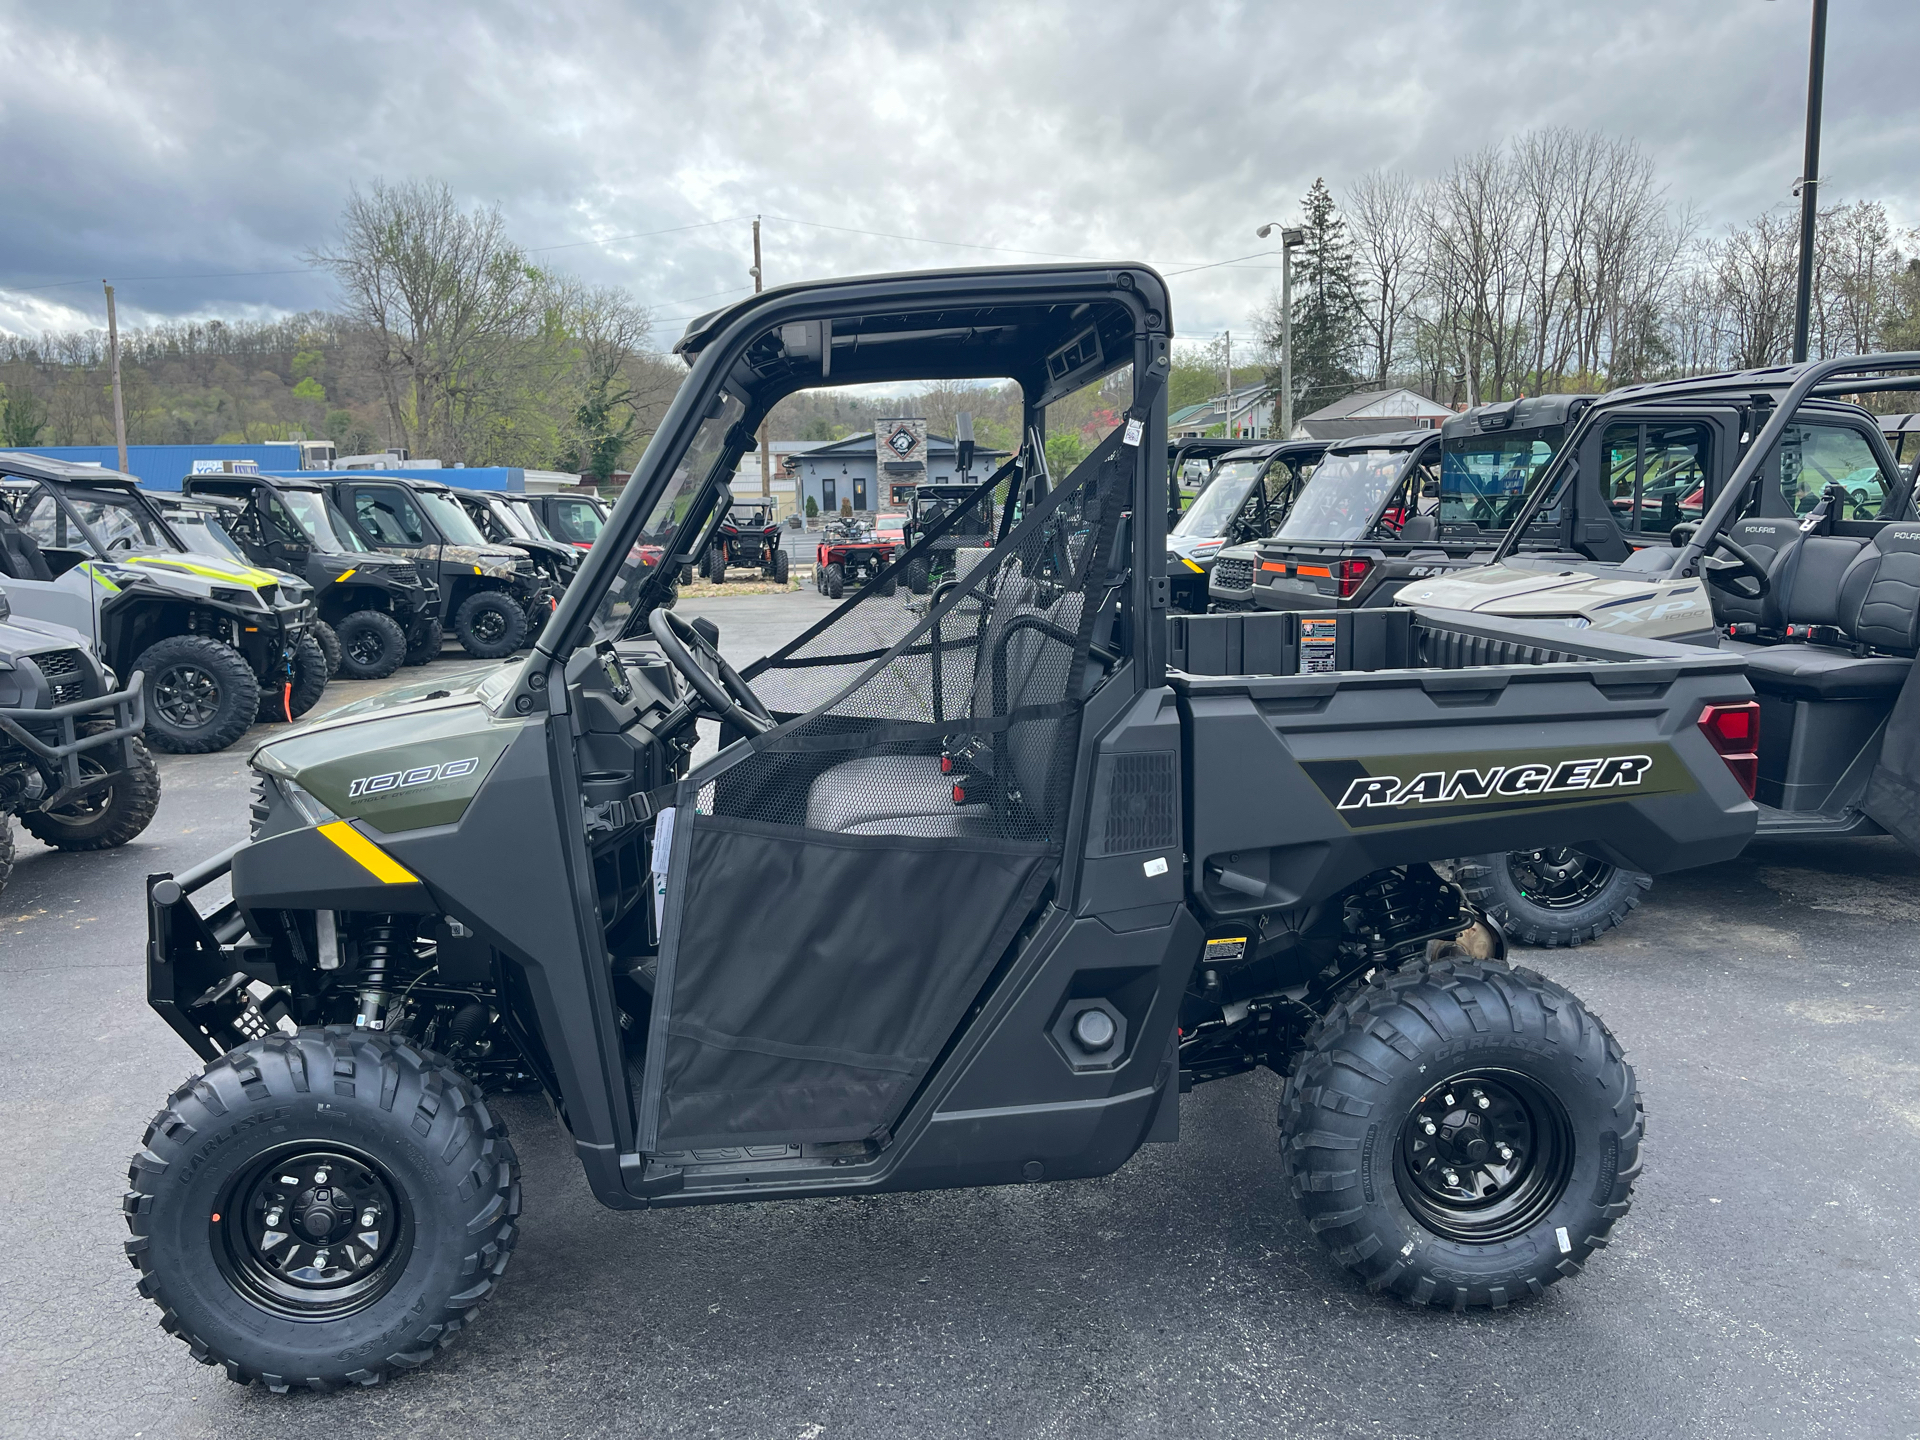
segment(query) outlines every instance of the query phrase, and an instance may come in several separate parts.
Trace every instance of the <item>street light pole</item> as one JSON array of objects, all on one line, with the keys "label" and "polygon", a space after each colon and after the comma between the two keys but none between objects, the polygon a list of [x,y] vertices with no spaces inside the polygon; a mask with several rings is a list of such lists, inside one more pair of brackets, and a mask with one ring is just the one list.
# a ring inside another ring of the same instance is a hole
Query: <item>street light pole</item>
[{"label": "street light pole", "polygon": [[1224,406],[1225,416],[1224,436],[1229,439],[1233,438],[1233,429],[1234,407],[1231,356],[1231,334],[1229,330],[1223,333],[1224,344],[1225,378]]},{"label": "street light pole", "polygon": [[1282,268],[1282,308],[1281,327],[1282,335],[1280,421],[1279,439],[1290,439],[1293,423],[1291,312],[1291,276],[1290,271],[1291,249],[1304,243],[1304,229],[1280,227],[1270,223],[1261,226],[1256,232],[1257,238],[1267,239],[1276,228],[1280,228]]},{"label": "street light pole", "polygon": [[128,472],[128,459],[116,311],[114,287],[103,280],[108,318],[110,379],[118,463],[121,472]]},{"label": "street light pole", "polygon": [[1793,362],[1805,362],[1809,354],[1811,294],[1814,270],[1821,115],[1823,105],[1824,61],[1828,5],[1827,0],[1813,0],[1804,160],[1799,187],[1801,217],[1793,346]]}]

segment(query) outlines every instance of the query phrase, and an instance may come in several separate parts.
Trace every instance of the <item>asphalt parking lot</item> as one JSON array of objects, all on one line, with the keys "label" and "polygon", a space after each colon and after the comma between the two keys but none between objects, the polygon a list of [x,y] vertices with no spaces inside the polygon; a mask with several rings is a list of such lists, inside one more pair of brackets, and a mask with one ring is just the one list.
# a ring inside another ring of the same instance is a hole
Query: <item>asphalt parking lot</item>
[{"label": "asphalt parking lot", "polygon": [[[0,1113],[7,1150],[0,1181],[0,1428],[9,1436],[409,1435],[836,1437],[955,1436],[1906,1436],[1920,1430],[1920,1266],[1912,1235],[1920,1185],[1920,863],[1890,839],[1759,846],[1737,861],[1660,880],[1642,910],[1601,944],[1528,956],[1602,1014],[1632,1054],[1651,1118],[1646,1168],[1633,1211],[1585,1275],[1500,1314],[1425,1313],[1365,1294],[1316,1245],[1287,1195],[1272,1141],[1278,1082],[1262,1074],[1198,1089],[1183,1102],[1181,1144],[1149,1147],[1112,1178],[1029,1188],[615,1214],[592,1201],[566,1137],[541,1101],[512,1097],[503,1106],[526,1170],[523,1234],[505,1283],[468,1335],[424,1370],[378,1390],[323,1397],[238,1389],[160,1331],[121,1253],[120,1191],[143,1125],[194,1059],[143,1003],[141,878],[189,865],[245,832],[246,743],[217,756],[162,758],[164,804],[146,836],[116,853],[63,856],[20,834],[20,861],[0,907],[0,1046],[10,1063]],[[708,601],[732,659],[755,656],[829,607],[809,590],[789,596]],[[375,687],[338,684],[321,710]],[[388,685],[469,665],[449,658]]]}]

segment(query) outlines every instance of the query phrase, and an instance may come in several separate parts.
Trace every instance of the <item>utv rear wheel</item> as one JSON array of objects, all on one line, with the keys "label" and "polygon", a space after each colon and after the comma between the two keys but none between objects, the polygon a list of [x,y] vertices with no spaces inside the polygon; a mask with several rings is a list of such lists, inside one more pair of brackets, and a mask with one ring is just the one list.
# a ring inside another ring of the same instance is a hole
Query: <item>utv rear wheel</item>
[{"label": "utv rear wheel", "polygon": [[5,812],[0,812],[0,894],[4,891],[14,863],[15,848],[10,815]]},{"label": "utv rear wheel", "polygon": [[1510,938],[1519,943],[1546,947],[1575,946],[1595,938],[1622,923],[1652,885],[1651,876],[1619,868],[1575,850],[1559,847],[1479,856],[1456,863],[1453,877],[1476,906],[1496,919]]},{"label": "utv rear wheel", "polygon": [[902,578],[910,591],[915,594],[923,595],[928,592],[930,585],[930,570],[924,558],[909,562],[904,568]]},{"label": "utv rear wheel", "polygon": [[1296,1201],[1321,1242],[1370,1288],[1419,1304],[1501,1307],[1577,1272],[1628,1208],[1639,1171],[1643,1121],[1634,1074],[1606,1027],[1563,988],[1528,970],[1453,958],[1419,963],[1352,986],[1308,1036],[1288,1082],[1281,1110],[1281,1146]]},{"label": "utv rear wheel", "polygon": [[417,666],[439,659],[444,645],[444,628],[441,621],[433,616],[414,620],[408,636],[403,663],[408,666]]},{"label": "utv rear wheel", "polygon": [[724,583],[727,566],[727,554],[724,547],[716,546],[710,550],[707,566],[707,579],[716,586]]},{"label": "utv rear wheel", "polygon": [[178,635],[154,643],[136,659],[134,667],[145,675],[147,739],[155,748],[172,753],[207,753],[223,750],[237,740],[254,721],[260,706],[261,687],[246,659],[229,646],[203,635]]},{"label": "utv rear wheel", "polygon": [[327,661],[327,678],[331,679],[339,674],[342,656],[342,648],[336,632],[327,622],[315,620],[312,624],[310,632],[321,646]]},{"label": "utv rear wheel", "polygon": [[454,628],[456,639],[469,655],[477,659],[499,659],[510,655],[525,642],[527,629],[527,614],[511,594],[500,590],[480,590],[468,596],[455,613]]},{"label": "utv rear wheel", "polygon": [[160,1307],[163,1325],[203,1364],[220,1364],[237,1383],[261,1382],[277,1391],[375,1384],[396,1370],[416,1368],[449,1343],[496,1286],[514,1244],[520,1201],[518,1164],[504,1131],[471,1083],[436,1056],[395,1039],[338,1026],[258,1039],[225,1055],[169,1098],[133,1159],[124,1206],[141,1293]]},{"label": "utv rear wheel", "polygon": [[891,597],[897,592],[898,584],[898,575],[890,574],[876,586],[876,594],[883,597]]},{"label": "utv rear wheel", "polygon": [[385,678],[399,668],[407,651],[407,639],[398,622],[382,611],[363,610],[349,615],[342,620],[338,629],[338,637],[342,648],[341,673],[349,678],[365,680]]},{"label": "utv rear wheel", "polygon": [[[160,797],[160,783],[157,768],[146,746],[137,738],[130,741],[134,764],[113,778],[111,785],[55,810],[31,812],[20,816],[22,826],[44,843],[65,851],[90,851],[122,846],[144,831],[156,812]],[[82,775],[107,773],[99,749],[81,755]]]},{"label": "utv rear wheel", "polygon": [[785,548],[775,549],[772,565],[772,578],[776,584],[783,586],[789,583],[790,567],[790,558]]},{"label": "utv rear wheel", "polygon": [[844,572],[840,564],[829,564],[824,570],[821,581],[821,588],[828,597],[836,600],[842,597],[844,590]]}]

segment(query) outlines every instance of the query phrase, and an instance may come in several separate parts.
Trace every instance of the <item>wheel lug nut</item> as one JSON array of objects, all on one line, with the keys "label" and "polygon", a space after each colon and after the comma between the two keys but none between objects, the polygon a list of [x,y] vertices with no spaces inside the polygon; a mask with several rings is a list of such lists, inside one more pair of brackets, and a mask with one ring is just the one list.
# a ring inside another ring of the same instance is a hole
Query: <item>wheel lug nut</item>
[{"label": "wheel lug nut", "polygon": [[1498,1153],[1503,1161],[1511,1161],[1513,1154],[1511,1147],[1505,1144],[1498,1145]]},{"label": "wheel lug nut", "polygon": [[1424,1131],[1427,1135],[1433,1135],[1437,1133],[1437,1128],[1434,1122],[1430,1118],[1422,1117],[1421,1123]]},{"label": "wheel lug nut", "polygon": [[1488,1098],[1482,1094],[1475,1093],[1475,1103],[1479,1109],[1484,1110],[1490,1108],[1490,1102]]},{"label": "wheel lug nut", "polygon": [[1446,1184],[1451,1187],[1457,1187],[1459,1183],[1459,1178],[1458,1173],[1452,1170],[1443,1171],[1443,1178]]},{"label": "wheel lug nut", "polygon": [[360,1223],[363,1228],[371,1227],[375,1219],[375,1213],[371,1210],[364,1211],[360,1218]]}]

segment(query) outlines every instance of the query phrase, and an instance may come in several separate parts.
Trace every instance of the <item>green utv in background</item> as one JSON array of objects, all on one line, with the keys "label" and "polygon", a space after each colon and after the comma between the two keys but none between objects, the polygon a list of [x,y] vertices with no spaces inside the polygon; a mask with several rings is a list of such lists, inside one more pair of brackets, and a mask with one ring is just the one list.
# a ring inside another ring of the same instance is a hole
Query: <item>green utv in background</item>
[{"label": "green utv in background", "polygon": [[[1739,656],[1429,610],[1347,614],[1323,654],[1295,614],[1167,614],[1165,392],[1172,336],[1165,282],[1143,264],[927,271],[776,288],[694,321],[675,348],[691,369],[575,582],[525,661],[346,710],[260,747],[249,839],[148,887],[148,1000],[206,1067],[167,1098],[132,1159],[125,1208],[141,1290],[198,1360],[276,1388],[372,1384],[449,1344],[505,1272],[522,1202],[516,1157],[485,1092],[531,1082],[551,1097],[598,1200],[625,1209],[1066,1180],[1113,1173],[1144,1144],[1178,1140],[1184,1090],[1261,1068],[1285,1077],[1276,1160],[1314,1234],[1359,1281],[1419,1305],[1506,1307],[1582,1270],[1629,1208],[1643,1136],[1635,1077],[1607,1028],[1561,985],[1506,963],[1500,931],[1429,862],[1454,855],[1566,842],[1650,872],[1715,862],[1746,844],[1755,814],[1718,717],[1753,708]],[[736,672],[707,627],[667,609],[679,566],[707,552],[760,419],[799,389],[949,378],[1017,383],[1027,444],[801,636]],[[1067,476],[1045,470],[1046,407],[1114,374],[1129,381],[1119,425]],[[985,516],[996,492],[1016,495],[958,577],[923,599],[898,579]],[[694,762],[701,721],[719,723],[719,753]]]},{"label": "green utv in background", "polygon": [[555,600],[552,584],[538,564],[520,549],[489,543],[446,484],[424,479],[350,472],[332,479],[330,489],[338,509],[355,527],[362,541],[375,549],[414,561],[424,579],[435,583],[441,596],[441,617],[463,649],[476,659],[501,659],[526,645],[536,614],[551,611]]},{"label": "green utv in background", "polygon": [[[116,689],[85,636],[69,628],[12,615],[7,591],[0,587],[0,891],[4,889],[15,856],[10,816],[45,844],[67,851],[97,850],[123,845],[145,830],[157,808],[161,789],[157,770],[139,736],[144,721],[143,676],[136,670],[125,689]],[[0,560],[19,548],[0,511]]]},{"label": "green utv in background", "polygon": [[285,719],[295,686],[326,671],[324,654],[310,630],[314,612],[308,586],[295,578],[189,549],[130,475],[33,456],[0,452],[0,507],[8,511],[17,542],[5,557],[5,582],[16,614],[70,626],[88,637],[108,669],[118,675],[145,675],[146,738],[158,749],[181,753],[215,752],[232,744],[261,716]]},{"label": "green utv in background", "polygon": [[333,504],[329,490],[318,480],[281,476],[212,475],[186,477],[182,487],[189,496],[216,497],[242,505],[242,511],[225,527],[253,563],[294,571],[312,585],[317,613],[316,633],[329,658],[330,671],[356,679],[383,679],[405,664],[436,659],[442,646],[439,589],[413,562],[375,550]]}]

